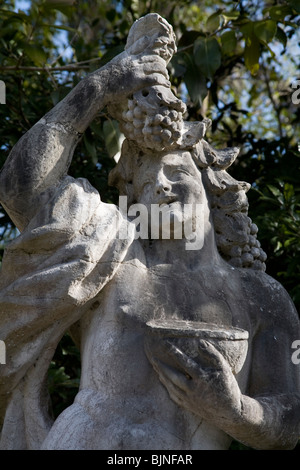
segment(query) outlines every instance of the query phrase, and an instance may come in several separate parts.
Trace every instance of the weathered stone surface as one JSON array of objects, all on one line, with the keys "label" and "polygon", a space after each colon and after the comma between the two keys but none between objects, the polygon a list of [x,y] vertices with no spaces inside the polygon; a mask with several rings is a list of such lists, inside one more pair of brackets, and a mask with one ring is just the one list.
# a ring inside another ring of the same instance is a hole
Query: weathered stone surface
[{"label": "weathered stone surface", "polygon": [[[228,449],[232,438],[259,449],[293,448],[298,440],[300,428],[300,368],[291,359],[293,341],[300,339],[299,317],[288,295],[281,285],[265,273],[266,256],[257,240],[257,229],[248,216],[247,183],[237,181],[226,171],[237,157],[238,149],[215,150],[204,139],[209,120],[192,124],[184,121],[185,106],[171,91],[166,67],[176,48],[174,34],[170,25],[158,15],[151,14],[137,21],[131,29],[125,51],[105,66],[84,79],[16,144],[0,175],[0,200],[22,234],[6,248],[0,280],[0,338],[6,345],[6,364],[0,364],[1,449],[144,449],[157,450]],[[103,203],[97,191],[84,179],[75,180],[67,175],[74,149],[83,132],[99,111],[106,105],[119,121],[126,137],[118,163],[110,175],[109,183],[118,187],[121,197],[119,207]],[[76,329],[76,339],[81,349],[82,371],[80,390],[73,404],[53,422],[49,414],[45,380],[50,362],[60,338],[69,328]],[[151,217],[153,208],[160,209],[167,218],[160,221]]]}]

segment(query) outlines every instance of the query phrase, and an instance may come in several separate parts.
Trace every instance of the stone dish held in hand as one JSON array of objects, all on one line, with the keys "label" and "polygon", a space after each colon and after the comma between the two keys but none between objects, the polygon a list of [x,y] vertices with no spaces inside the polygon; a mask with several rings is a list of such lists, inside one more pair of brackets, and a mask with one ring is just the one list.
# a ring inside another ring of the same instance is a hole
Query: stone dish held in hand
[{"label": "stone dish held in hand", "polygon": [[147,322],[148,331],[145,340],[145,349],[148,356],[156,356],[161,357],[164,340],[170,342],[189,357],[204,366],[199,349],[199,340],[205,340],[210,342],[223,356],[229,364],[232,370],[233,374],[237,374],[242,368],[246,358],[248,349],[248,332],[239,328],[219,325],[202,322],[197,322],[173,319],[165,319],[161,320],[154,320]]}]

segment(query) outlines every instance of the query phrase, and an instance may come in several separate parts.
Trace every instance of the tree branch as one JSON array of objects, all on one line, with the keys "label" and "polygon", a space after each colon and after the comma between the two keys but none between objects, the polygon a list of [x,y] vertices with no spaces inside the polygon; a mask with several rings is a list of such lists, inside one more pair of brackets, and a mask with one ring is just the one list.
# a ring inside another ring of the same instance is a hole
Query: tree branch
[{"label": "tree branch", "polygon": [[17,71],[21,70],[30,71],[42,71],[46,72],[57,71],[68,71],[85,70],[89,70],[89,68],[91,67],[82,65],[83,66],[69,64],[71,65],[52,67],[43,66],[45,67],[27,66],[0,66],[0,71]]}]

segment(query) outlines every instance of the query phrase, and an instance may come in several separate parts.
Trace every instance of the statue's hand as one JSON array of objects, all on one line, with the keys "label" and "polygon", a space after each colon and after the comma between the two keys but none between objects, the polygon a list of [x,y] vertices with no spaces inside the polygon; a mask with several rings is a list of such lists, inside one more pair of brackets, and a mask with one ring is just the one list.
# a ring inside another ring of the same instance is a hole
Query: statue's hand
[{"label": "statue's hand", "polygon": [[236,421],[241,415],[241,401],[242,395],[240,389],[228,363],[212,344],[204,340],[199,340],[199,347],[200,357],[197,363],[186,355],[169,341],[165,343],[164,353],[168,359],[164,362],[163,356],[159,358],[151,356],[150,359],[151,363],[158,374],[160,380],[167,389],[170,396],[179,406],[183,407],[207,420],[220,423],[221,420],[232,421]]},{"label": "statue's hand", "polygon": [[148,54],[142,53],[138,55],[130,55],[126,51],[120,54],[107,64],[109,81],[108,79],[107,90],[105,98],[106,104],[110,104],[119,103],[127,98],[131,94],[141,89],[156,85],[162,85],[170,88],[170,83],[165,61],[156,54]]}]

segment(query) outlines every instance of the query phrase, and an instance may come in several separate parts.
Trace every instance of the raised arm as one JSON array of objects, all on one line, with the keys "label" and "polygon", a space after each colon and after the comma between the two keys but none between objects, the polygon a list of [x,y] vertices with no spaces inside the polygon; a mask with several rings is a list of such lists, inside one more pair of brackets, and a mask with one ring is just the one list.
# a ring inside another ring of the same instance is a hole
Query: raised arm
[{"label": "raised arm", "polygon": [[82,80],[71,92],[24,135],[13,148],[0,174],[0,202],[19,229],[23,230],[36,212],[39,206],[43,202],[42,193],[59,182],[66,175],[76,146],[81,136],[100,110],[108,104],[117,103],[123,100],[132,93],[147,86],[158,84],[169,86],[166,63],[161,57],[146,50],[141,51],[141,47],[134,46],[118,56],[106,65]]}]

